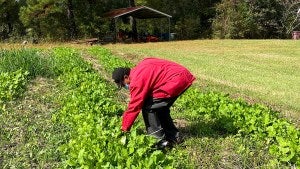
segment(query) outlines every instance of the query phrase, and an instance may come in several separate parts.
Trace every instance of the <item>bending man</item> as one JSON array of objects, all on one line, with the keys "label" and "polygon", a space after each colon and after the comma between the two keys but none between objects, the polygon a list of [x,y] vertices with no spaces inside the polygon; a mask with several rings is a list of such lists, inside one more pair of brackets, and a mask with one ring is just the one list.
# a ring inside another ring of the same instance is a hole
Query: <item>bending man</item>
[{"label": "bending man", "polygon": [[141,109],[142,111],[143,117],[146,127],[147,133],[159,139],[158,147],[163,148],[171,145],[180,141],[179,132],[174,124],[170,114],[170,108],[178,97],[188,88],[191,86],[195,78],[186,68],[174,62],[156,58],[146,58],[135,67],[131,69],[126,67],[116,68],[113,72],[112,77],[117,85],[120,87],[124,87],[130,90],[130,101],[127,110],[123,113],[122,130],[125,131],[129,131]]}]

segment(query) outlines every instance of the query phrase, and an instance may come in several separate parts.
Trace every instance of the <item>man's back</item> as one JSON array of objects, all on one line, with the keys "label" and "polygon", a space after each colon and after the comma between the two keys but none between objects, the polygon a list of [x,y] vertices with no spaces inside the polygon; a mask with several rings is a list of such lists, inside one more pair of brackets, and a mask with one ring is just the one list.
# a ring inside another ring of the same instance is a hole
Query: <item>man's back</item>
[{"label": "man's back", "polygon": [[149,91],[148,95],[152,95],[152,97],[159,98],[173,97],[183,92],[186,88],[190,86],[195,78],[186,68],[174,62],[156,58],[147,58],[142,61],[134,68],[131,70],[130,75],[131,82],[130,87],[141,87],[145,90]]}]

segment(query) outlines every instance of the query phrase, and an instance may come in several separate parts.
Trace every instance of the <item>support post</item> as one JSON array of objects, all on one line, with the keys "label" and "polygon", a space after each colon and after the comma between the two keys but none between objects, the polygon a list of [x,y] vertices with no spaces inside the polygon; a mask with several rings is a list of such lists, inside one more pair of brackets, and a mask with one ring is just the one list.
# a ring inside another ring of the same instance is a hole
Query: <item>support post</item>
[{"label": "support post", "polygon": [[161,41],[162,41],[166,40],[163,38],[163,31],[162,27],[163,23],[162,25],[162,20],[160,18],[159,22],[160,20],[160,37]]},{"label": "support post", "polygon": [[170,35],[171,37],[170,32],[170,17],[168,17],[169,26],[168,30],[169,28],[168,39],[170,42]]},{"label": "support post", "polygon": [[115,38],[114,36],[115,42],[116,44],[117,42],[117,18],[114,18],[114,26],[115,36],[114,34]]}]

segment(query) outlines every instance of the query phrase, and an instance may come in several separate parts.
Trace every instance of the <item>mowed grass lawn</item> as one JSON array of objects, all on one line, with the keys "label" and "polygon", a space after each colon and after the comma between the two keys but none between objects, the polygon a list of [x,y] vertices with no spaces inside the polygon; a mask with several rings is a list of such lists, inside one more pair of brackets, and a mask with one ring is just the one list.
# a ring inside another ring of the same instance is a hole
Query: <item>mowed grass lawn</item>
[{"label": "mowed grass lawn", "polygon": [[292,40],[196,40],[194,41],[179,41],[155,43],[128,44],[106,45],[105,47],[110,49],[116,54],[130,59],[136,62],[145,57],[152,56],[172,60],[186,66],[197,78],[196,84],[204,91],[211,90],[228,93],[235,98],[241,97],[251,103],[261,103],[270,106],[275,110],[280,111],[283,115],[289,117],[300,125],[300,41]]}]

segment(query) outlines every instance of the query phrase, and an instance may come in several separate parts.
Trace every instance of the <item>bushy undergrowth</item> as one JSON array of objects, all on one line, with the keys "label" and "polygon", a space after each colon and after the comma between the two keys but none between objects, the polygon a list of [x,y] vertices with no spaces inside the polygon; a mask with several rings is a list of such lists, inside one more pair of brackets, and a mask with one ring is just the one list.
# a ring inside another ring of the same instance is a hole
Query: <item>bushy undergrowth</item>
[{"label": "bushy undergrowth", "polygon": [[79,55],[74,50],[66,48],[59,48],[54,50],[55,58],[64,66],[62,70],[62,75],[59,77],[66,91],[65,96],[62,103],[63,107],[53,118],[60,123],[66,124],[70,129],[70,137],[66,144],[59,148],[64,155],[64,166],[67,168],[71,167],[92,168],[168,168],[172,167],[172,159],[164,154],[160,151],[152,149],[149,145],[154,144],[153,138],[138,133],[138,125],[133,128],[130,133],[122,133],[120,128],[121,124],[121,117],[118,115],[123,111],[123,107],[114,100],[115,92],[115,88],[112,87],[96,73],[92,71],[90,66],[82,60],[78,61]]}]

